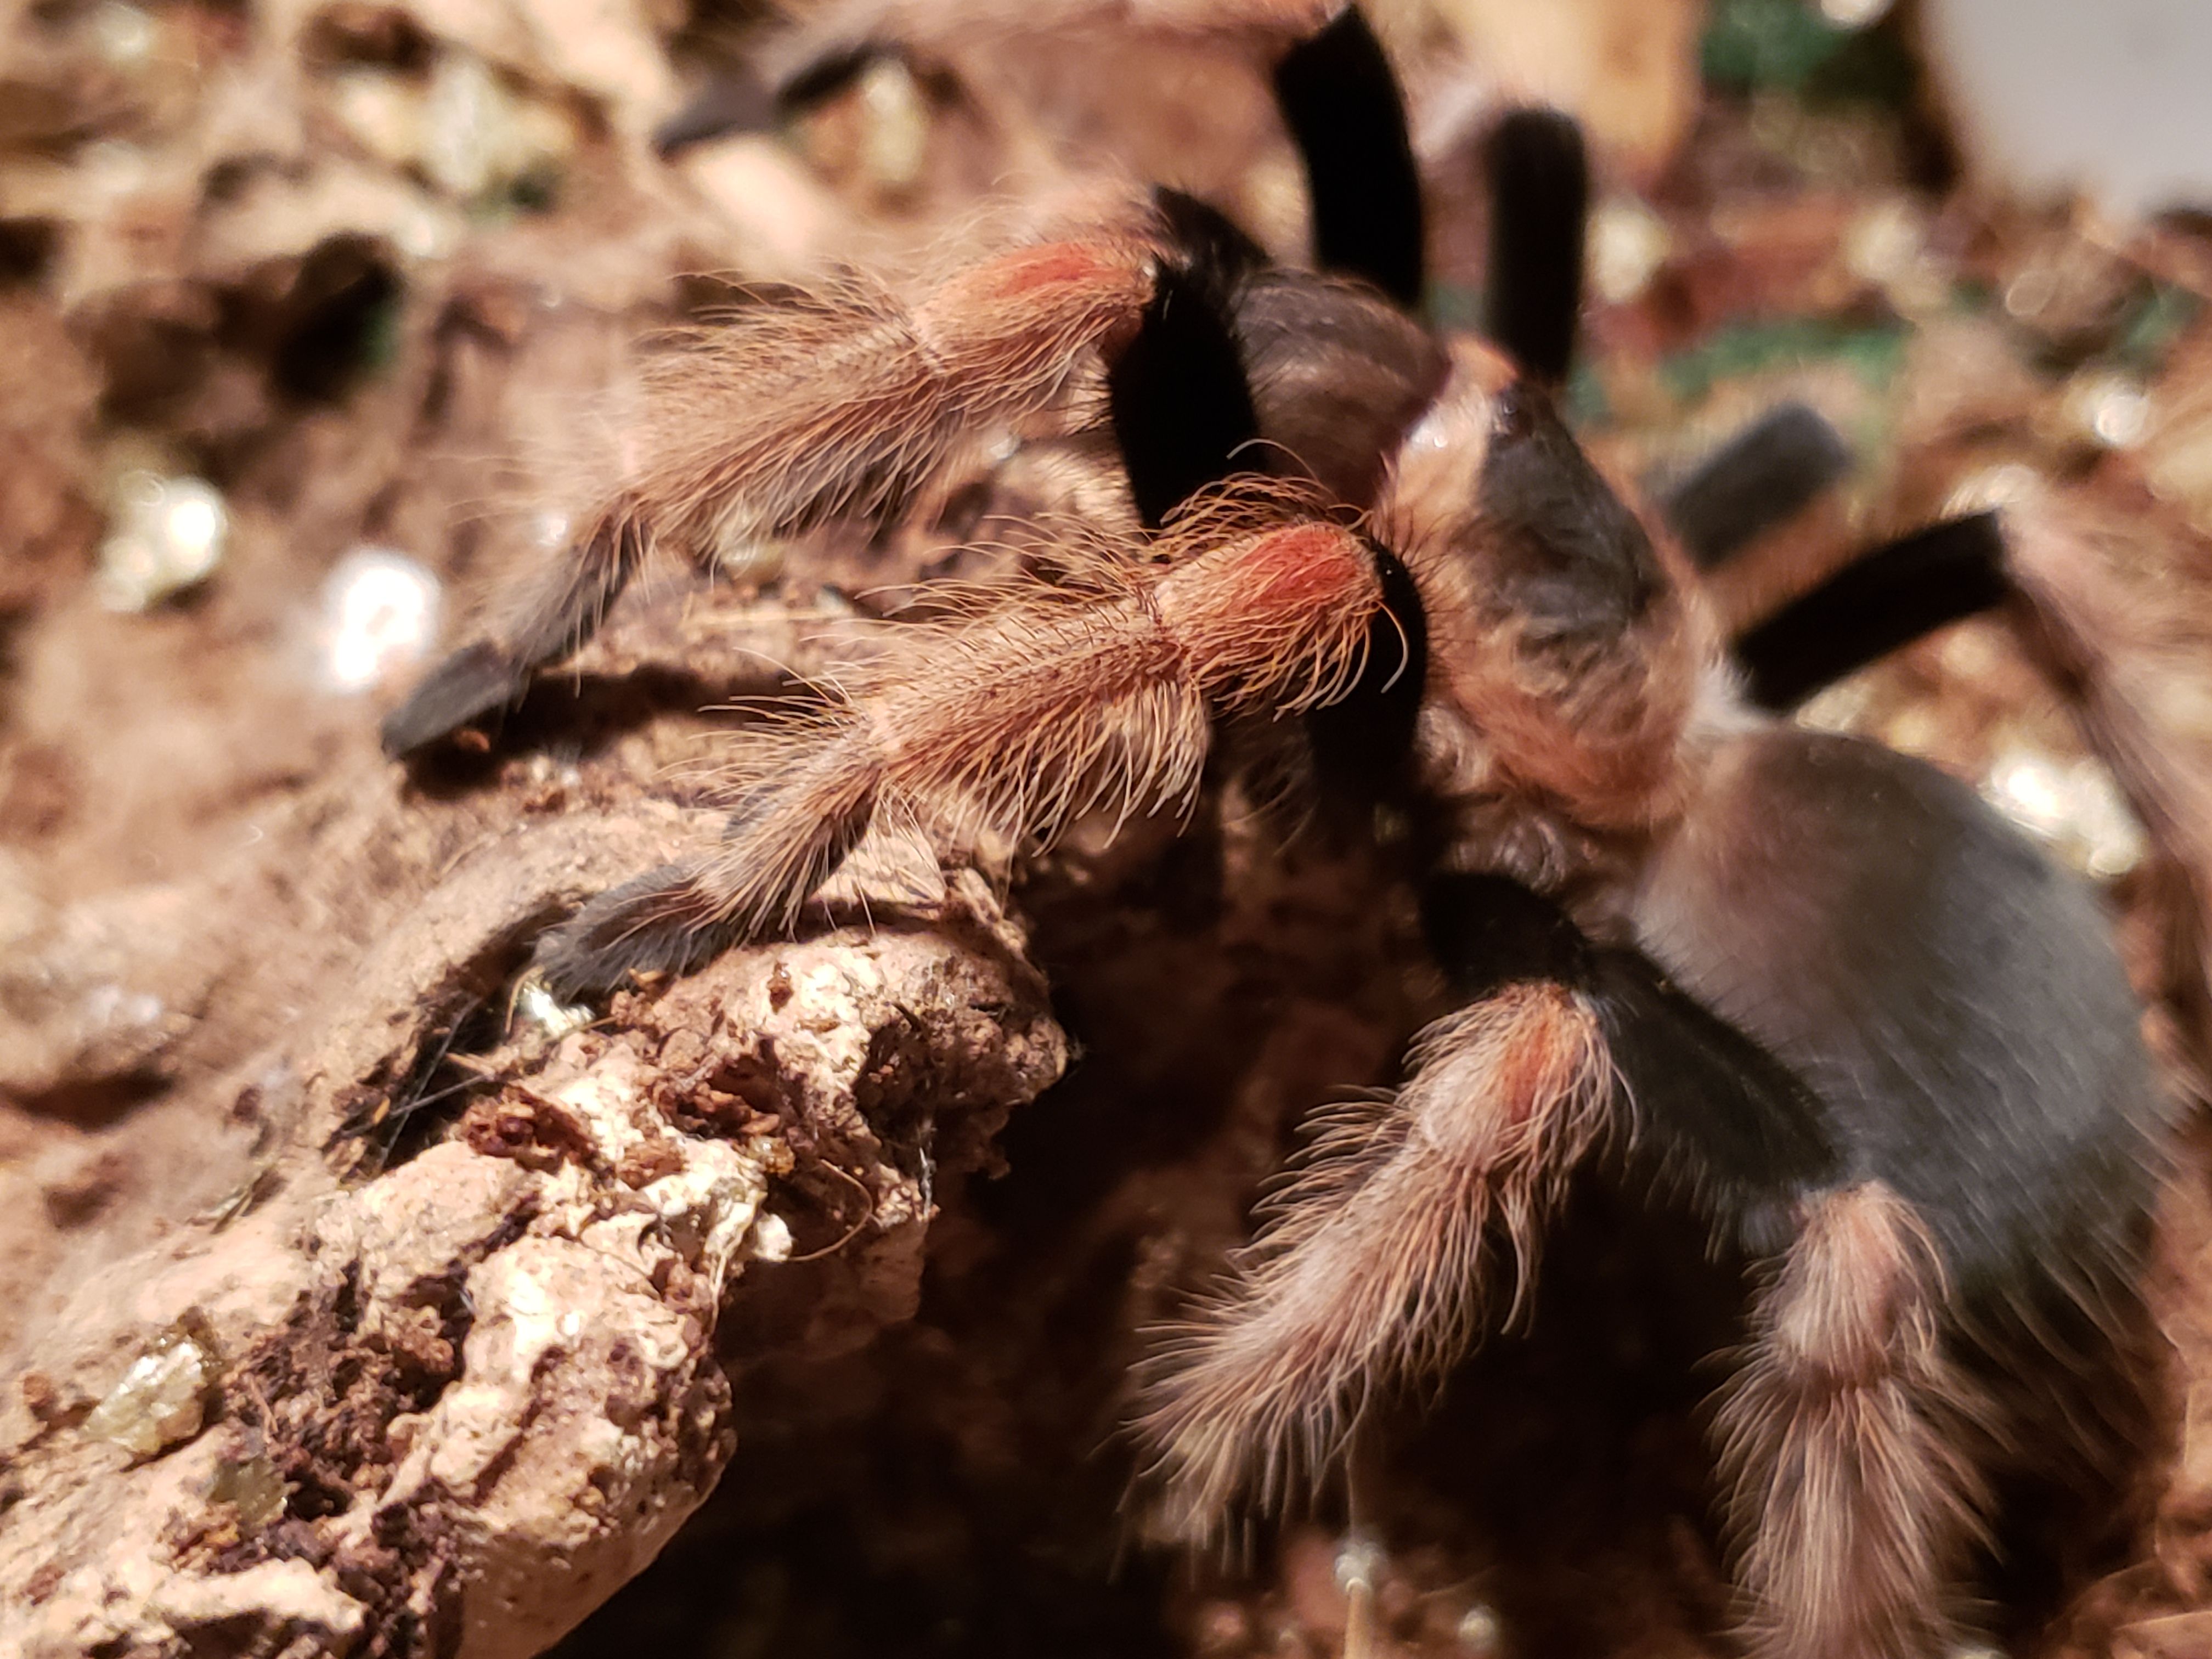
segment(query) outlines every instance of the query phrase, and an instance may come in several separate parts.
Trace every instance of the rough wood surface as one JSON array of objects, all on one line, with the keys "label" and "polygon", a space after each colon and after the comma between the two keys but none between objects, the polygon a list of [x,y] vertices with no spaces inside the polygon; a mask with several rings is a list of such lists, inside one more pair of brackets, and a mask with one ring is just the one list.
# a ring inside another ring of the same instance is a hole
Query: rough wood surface
[{"label": "rough wood surface", "polygon": [[931,925],[861,926],[733,955],[658,997],[624,997],[617,1024],[493,1054],[453,1137],[380,1169],[400,1122],[339,1133],[367,1108],[408,1103],[403,1082],[468,986],[514,961],[534,919],[639,859],[655,826],[587,816],[521,827],[466,857],[363,959],[340,995],[240,1071],[267,1080],[232,1102],[259,1130],[232,1141],[231,1200],[177,1224],[156,1243],[106,1262],[18,1346],[0,1431],[13,1524],[0,1531],[0,1650],[32,1656],[331,1653],[525,1656],[543,1650],[652,1559],[719,1480],[738,1438],[717,1322],[739,1275],[777,1273],[795,1250],[840,1246],[802,1346],[835,1354],[912,1313],[934,1186],[977,1167],[1006,1115],[1058,1076],[1067,1054],[1019,939],[979,879],[967,878]]}]

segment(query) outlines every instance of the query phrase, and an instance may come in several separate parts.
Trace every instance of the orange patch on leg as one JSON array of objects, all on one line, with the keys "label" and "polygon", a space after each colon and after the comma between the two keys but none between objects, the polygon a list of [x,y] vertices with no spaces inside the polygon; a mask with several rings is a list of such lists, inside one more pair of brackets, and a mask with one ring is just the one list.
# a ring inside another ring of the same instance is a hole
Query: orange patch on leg
[{"label": "orange patch on leg", "polygon": [[1261,536],[1236,556],[1233,575],[1243,588],[1244,606],[1249,614],[1279,612],[1298,616],[1373,588],[1372,564],[1352,534],[1334,526],[1320,524],[1302,524]]},{"label": "orange patch on leg", "polygon": [[1066,313],[1074,320],[1100,309],[1136,311],[1151,295],[1149,260],[1137,248],[1102,243],[1057,243],[1015,250],[955,275],[917,308],[917,318],[926,336],[952,335],[994,327],[1008,316],[1030,319],[1042,313]]},{"label": "orange patch on leg", "polygon": [[989,262],[976,272],[979,286],[987,283],[1005,298],[1018,297],[1046,287],[1095,287],[1120,289],[1142,270],[1142,263],[1128,250],[1093,244],[1060,243],[1020,250]]},{"label": "orange patch on leg", "polygon": [[1116,340],[1133,330],[1154,285],[1149,256],[1134,244],[1070,242],[1028,247],[1006,253],[953,276],[912,313],[915,335],[945,373],[961,375],[1032,372],[1035,362],[1062,362],[1070,354],[1092,345],[1110,350]]}]

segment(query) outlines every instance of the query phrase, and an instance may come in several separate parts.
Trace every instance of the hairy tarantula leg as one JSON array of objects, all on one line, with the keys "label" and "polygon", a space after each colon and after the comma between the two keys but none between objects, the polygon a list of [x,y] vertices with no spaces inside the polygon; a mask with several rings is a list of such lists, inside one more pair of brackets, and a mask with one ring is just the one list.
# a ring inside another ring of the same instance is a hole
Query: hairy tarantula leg
[{"label": "hairy tarantula leg", "polygon": [[1323,270],[1362,277],[1411,311],[1419,309],[1425,284],[1426,244],[1424,198],[1409,133],[1402,92],[1378,39],[1358,7],[1352,4],[1316,34],[1293,46],[1275,65],[1275,98],[1306,169],[1311,207],[1316,263]]},{"label": "hairy tarantula leg", "polygon": [[[625,437],[636,459],[621,484],[585,520],[573,566],[552,566],[529,588],[493,643],[494,657],[440,668],[386,725],[386,751],[401,757],[452,730],[439,721],[447,705],[474,701],[480,714],[518,692],[530,673],[575,647],[655,541],[705,556],[731,536],[790,534],[832,516],[881,514],[927,479],[976,428],[1035,412],[1060,393],[1073,367],[1087,353],[1125,342],[1154,291],[1155,249],[1139,238],[1019,247],[960,271],[910,309],[884,295],[848,294],[761,303],[647,365],[642,405]],[[502,660],[513,669],[505,696],[491,696],[489,663]],[[457,683],[477,695],[457,698]]]},{"label": "hairy tarantula leg", "polygon": [[1812,1204],[1803,1232],[1757,1306],[1747,1364],[1725,1392],[1715,1428],[1731,1491],[1730,1522],[1740,1548],[1738,1577],[1748,1597],[1741,1632],[1753,1659],[1894,1659],[1943,1653],[1951,1631],[1943,1601],[1983,1525],[1980,1480],[1945,1428],[1972,1412],[1970,1389],[1944,1358],[1938,1325],[1944,1290],[1935,1245],[1916,1212],[1886,1184],[1872,1182],[1829,1192]]},{"label": "hairy tarantula leg", "polygon": [[1806,404],[1787,401],[1746,427],[1676,484],[1662,505],[1662,515],[1694,563],[1702,570],[1714,570],[1756,538],[1793,517],[1852,467],[1852,453],[1831,423]]},{"label": "hairy tarantula leg", "polygon": [[1882,545],[1857,558],[1831,578],[1740,635],[1733,653],[1744,671],[1749,701],[1767,710],[1785,711],[1827,684],[1936,629],[2001,604],[2010,592],[2003,535],[1995,512],[1987,512],[1942,523]]},{"label": "hairy tarantula leg", "polygon": [[[1152,1365],[1139,1430],[1157,1449],[1170,1526],[1187,1537],[1216,1534],[1241,1496],[1278,1508],[1296,1482],[1317,1480],[1339,1454],[1371,1394],[1395,1383],[1440,1380],[1486,1326],[1510,1317],[1526,1293],[1538,1228],[1572,1169],[1599,1138],[1613,1095],[1611,1071],[1595,1009],[1561,984],[1525,979],[1427,1028],[1415,1047],[1413,1076],[1393,1100],[1332,1109],[1298,1177],[1270,1201],[1267,1227],[1237,1262],[1234,1281]],[[1512,1263],[1505,1294],[1497,1292],[1500,1246]]]},{"label": "hairy tarantula leg", "polygon": [[1580,126],[1572,118],[1557,111],[1530,108],[1509,112],[1492,132],[1484,155],[1492,204],[1484,334],[1510,354],[1528,374],[1554,388],[1564,383],[1571,366],[1580,316],[1590,174]]},{"label": "hairy tarantula leg", "polygon": [[1591,942],[1557,904],[1502,875],[1449,872],[1430,879],[1422,891],[1421,921],[1431,951],[1460,995],[1476,999],[1516,978],[1552,979],[1592,1000],[1613,1066],[1626,1092],[1636,1156],[1660,1182],[1686,1190],[1716,1230],[1754,1255],[1773,1255],[1786,1247],[1796,1232],[1796,1207],[1803,1194],[1841,1179],[1843,1170],[1826,1107],[1786,1065],[1674,985],[1662,969],[1640,951]]},{"label": "hairy tarantula leg", "polygon": [[[1450,873],[1428,884],[1422,916],[1433,951],[1471,1006],[1430,1028],[1415,1049],[1416,1074],[1394,1102],[1335,1109],[1298,1180],[1271,1201],[1272,1224],[1237,1264],[1234,1282],[1151,1366],[1139,1431],[1157,1449],[1172,1525],[1188,1535],[1214,1532],[1243,1495],[1278,1505],[1295,1480],[1316,1480],[1342,1448],[1370,1394],[1394,1382],[1440,1379],[1488,1326],[1509,1322],[1528,1291],[1539,1228],[1575,1164],[1609,1134],[1693,1197],[1720,1235],[1757,1254],[1775,1254],[1795,1235],[1799,1198],[1841,1177],[1824,1106],[1778,1060],[1681,993],[1640,951],[1593,944],[1556,903],[1502,876]],[[1510,1296],[1489,1292],[1501,1242],[1512,1255]]]},{"label": "hairy tarantula leg", "polygon": [[536,580],[520,590],[511,605],[513,619],[500,630],[503,641],[478,641],[444,659],[382,723],[380,735],[386,755],[395,759],[410,756],[460,728],[515,702],[536,666],[569,655],[588,640],[640,564],[645,543],[642,528],[630,514],[617,509],[603,514],[592,534],[578,546],[573,557],[541,568]]},{"label": "hairy tarantula leg", "polygon": [[988,828],[1018,839],[1049,839],[1075,817],[1097,808],[1125,817],[1180,806],[1195,788],[1209,741],[1210,711],[1297,713],[1344,695],[1364,670],[1373,620],[1384,602],[1376,549],[1340,526],[1284,516],[1291,499],[1219,498],[1179,519],[1157,544],[1171,562],[1127,568],[1105,596],[1033,589],[963,625],[899,629],[885,657],[854,679],[849,696],[748,744],[749,772],[720,854],[659,871],[599,897],[541,940],[538,959],[556,995],[610,986],[632,970],[689,966],[738,938],[788,927],[879,813],[934,828],[957,842]]}]

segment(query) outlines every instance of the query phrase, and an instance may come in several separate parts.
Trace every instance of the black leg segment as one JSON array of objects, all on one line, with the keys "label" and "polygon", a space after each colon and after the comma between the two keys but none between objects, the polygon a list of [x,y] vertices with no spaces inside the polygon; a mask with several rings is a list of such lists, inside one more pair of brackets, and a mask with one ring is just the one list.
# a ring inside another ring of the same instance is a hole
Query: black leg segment
[{"label": "black leg segment", "polygon": [[1572,118],[1554,110],[1523,109],[1507,114],[1492,134],[1486,153],[1492,206],[1485,333],[1511,354],[1528,374],[1553,386],[1564,383],[1571,364],[1579,318],[1589,176],[1581,127]]},{"label": "black leg segment", "polygon": [[1332,786],[1351,798],[1371,800],[1398,795],[1406,780],[1420,708],[1426,694],[1428,647],[1426,618],[1415,583],[1402,561],[1379,544],[1369,542],[1382,589],[1382,606],[1370,624],[1364,670],[1349,696],[1308,713],[1305,724],[1317,768]]},{"label": "black leg segment", "polygon": [[380,734],[384,753],[393,760],[408,760],[471,724],[500,712],[519,699],[528,684],[528,672],[503,650],[489,641],[477,641],[449,655],[417,684],[406,701],[383,720]]},{"label": "black leg segment", "polygon": [[1803,404],[1790,402],[1779,405],[1739,433],[1675,487],[1662,506],[1668,523],[1699,569],[1714,569],[1763,533],[1790,519],[1850,470],[1853,456],[1839,434],[1821,416]]},{"label": "black leg segment", "polygon": [[1240,470],[1264,470],[1264,457],[1238,453],[1260,436],[1260,426],[1233,319],[1236,291],[1264,257],[1245,234],[1218,211],[1179,191],[1156,191],[1158,211],[1186,258],[1163,265],[1137,335],[1110,366],[1108,377],[1109,416],[1141,521],[1153,530],[1194,492]]},{"label": "black leg segment", "polygon": [[1844,1166],[1829,1109],[1789,1066],[1679,988],[1640,951],[1591,941],[1558,904],[1503,875],[1453,872],[1433,878],[1422,890],[1422,923],[1431,950],[1459,994],[1478,1000],[1511,983],[1559,983],[1592,1003],[1606,1037],[1613,1068],[1627,1096],[1633,1127],[1629,1158],[1688,1195],[1723,1238],[1757,1256],[1785,1249],[1796,1230],[1793,1207],[1802,1195],[1839,1180]]},{"label": "black leg segment", "polygon": [[480,641],[453,653],[432,672],[382,724],[384,751],[393,759],[409,759],[461,729],[520,700],[537,669],[574,653],[595,634],[609,606],[623,590],[646,555],[646,530],[633,502],[624,502],[602,514],[568,558],[541,564],[533,580],[520,588],[507,626],[495,630],[500,642]]},{"label": "black leg segment", "polygon": [[2004,573],[2005,549],[1997,514],[1989,512],[1943,522],[1875,549],[1738,638],[1735,648],[1752,702],[1771,711],[1789,710],[1814,692],[1916,639],[2002,602],[2011,591]]},{"label": "black leg segment", "polygon": [[1277,101],[1308,172],[1316,262],[1322,269],[1362,277],[1409,309],[1419,307],[1425,285],[1425,225],[1420,181],[1412,151],[1402,94],[1378,40],[1357,7],[1349,7],[1328,26],[1291,51],[1278,64],[1273,79]]}]

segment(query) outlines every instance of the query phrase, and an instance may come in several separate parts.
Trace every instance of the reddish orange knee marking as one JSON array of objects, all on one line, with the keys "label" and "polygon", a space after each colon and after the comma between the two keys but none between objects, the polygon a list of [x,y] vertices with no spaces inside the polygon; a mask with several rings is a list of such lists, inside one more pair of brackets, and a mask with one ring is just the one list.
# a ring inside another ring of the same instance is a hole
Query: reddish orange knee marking
[{"label": "reddish orange knee marking", "polygon": [[1319,608],[1372,593],[1376,586],[1370,561],[1355,538],[1339,527],[1318,524],[1304,524],[1261,535],[1235,556],[1224,579],[1234,583],[1248,613],[1283,612],[1302,617]]},{"label": "reddish orange knee marking", "polygon": [[1019,250],[993,260],[976,273],[1000,295],[1012,299],[1048,286],[1121,286],[1139,273],[1139,265],[1127,251],[1095,244],[1062,243]]},{"label": "reddish orange knee marking", "polygon": [[936,351],[1027,355],[1048,362],[1062,351],[1107,343],[1109,337],[1133,327],[1152,289],[1148,261],[1138,249],[1106,243],[1060,243],[1016,250],[954,276],[915,310],[919,336]]}]

